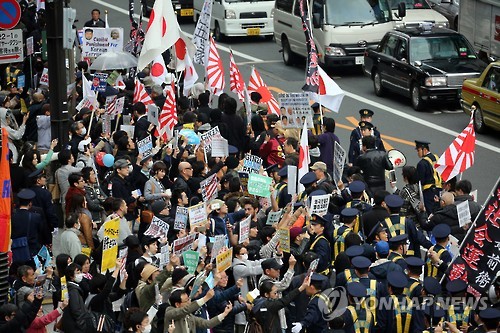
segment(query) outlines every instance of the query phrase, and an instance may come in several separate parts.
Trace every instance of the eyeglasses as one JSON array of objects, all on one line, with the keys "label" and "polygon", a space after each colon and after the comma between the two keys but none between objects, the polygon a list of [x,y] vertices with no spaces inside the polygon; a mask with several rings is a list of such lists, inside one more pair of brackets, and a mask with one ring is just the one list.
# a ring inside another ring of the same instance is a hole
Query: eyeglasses
[{"label": "eyeglasses", "polygon": [[184,170],[192,170],[194,168],[190,167],[188,168],[184,168]]}]

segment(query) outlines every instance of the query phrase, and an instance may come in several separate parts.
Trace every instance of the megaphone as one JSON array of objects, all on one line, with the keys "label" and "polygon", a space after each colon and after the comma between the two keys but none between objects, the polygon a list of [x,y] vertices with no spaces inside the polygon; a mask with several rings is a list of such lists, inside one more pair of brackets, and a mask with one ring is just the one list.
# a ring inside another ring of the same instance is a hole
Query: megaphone
[{"label": "megaphone", "polygon": [[395,168],[401,168],[405,166],[407,161],[405,155],[400,151],[396,149],[393,149],[387,152],[388,156],[389,159],[392,163]]}]

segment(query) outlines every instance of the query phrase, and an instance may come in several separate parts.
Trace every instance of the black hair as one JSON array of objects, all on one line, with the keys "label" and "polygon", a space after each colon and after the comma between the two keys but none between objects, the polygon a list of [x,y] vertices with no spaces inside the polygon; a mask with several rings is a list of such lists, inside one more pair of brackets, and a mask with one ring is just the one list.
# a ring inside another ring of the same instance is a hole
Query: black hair
[{"label": "black hair", "polygon": [[113,200],[111,206],[112,210],[115,212],[120,209],[121,206],[124,200],[121,198],[113,198]]},{"label": "black hair", "polygon": [[257,92],[253,91],[255,92],[251,92],[250,97],[251,100],[256,103],[259,103],[262,98],[261,94]]},{"label": "black hair", "polygon": [[319,255],[316,253],[311,251],[307,251],[302,257],[302,261],[305,268],[308,269],[313,261],[319,258]]},{"label": "black hair", "polygon": [[258,135],[264,131],[265,131],[265,128],[264,121],[261,116],[256,115],[251,118],[251,125],[252,131],[256,134],[254,135]]},{"label": "black hair", "polygon": [[472,185],[470,181],[465,179],[464,179],[457,182],[455,188],[456,191],[460,190],[461,191],[465,194],[469,194],[470,193],[472,189]]},{"label": "black hair", "polygon": [[75,263],[71,263],[66,267],[65,272],[66,279],[68,282],[72,280],[73,277],[74,279],[75,273],[75,272],[78,268],[81,272],[81,266]]},{"label": "black hair", "polygon": [[198,101],[200,106],[208,106],[210,98],[210,93],[206,91],[198,95]]},{"label": "black hair", "polygon": [[68,204],[69,202],[68,211],[68,212],[77,213],[81,212],[82,208],[83,210],[83,205],[85,201],[85,196],[81,194],[77,193],[76,193],[71,196],[71,200],[66,202]]},{"label": "black hair", "polygon": [[370,135],[362,138],[362,145],[368,149],[374,149],[376,145],[376,138]]},{"label": "black hair", "polygon": [[182,303],[182,295],[187,293],[186,292],[184,289],[178,289],[174,291],[173,291],[170,297],[169,298],[170,305],[174,307],[176,306],[176,303]]},{"label": "black hair", "polygon": [[68,259],[72,258],[67,254],[59,254],[56,258],[55,262],[58,275],[60,276],[58,277],[62,277],[65,272],[66,268],[68,265]]},{"label": "black hair", "polygon": [[347,234],[344,241],[345,243],[345,247],[346,249],[354,245],[361,245],[362,241],[358,234],[354,233],[355,232],[351,232]]},{"label": "black hair", "polygon": [[22,163],[22,167],[31,171],[35,171],[36,169],[32,162],[33,162],[35,156],[36,156],[39,163],[41,162],[41,157],[39,152],[33,149],[29,150],[24,154],[24,157]]},{"label": "black hair", "polygon": [[78,218],[79,218],[78,214],[71,214],[66,218],[65,223],[66,228],[73,228],[78,222]]},{"label": "black hair", "polygon": [[229,97],[225,100],[224,107],[224,113],[228,115],[231,115],[236,114],[237,104],[236,100],[234,98],[230,97]]},{"label": "black hair", "polygon": [[107,280],[105,275],[101,274],[95,274],[90,281],[90,292],[93,294],[97,294],[103,290]]},{"label": "black hair", "polygon": [[136,326],[138,325],[142,325],[142,321],[148,316],[146,312],[143,311],[136,307],[130,307],[125,314],[123,322],[124,327],[125,331],[129,332],[131,328],[134,333],[136,330]]},{"label": "black hair", "polygon": [[69,162],[72,156],[71,151],[68,149],[63,149],[65,150],[61,150],[58,155],[58,159],[62,166],[67,165],[68,165]]},{"label": "black hair", "polygon": [[112,137],[114,142],[116,143],[120,138],[125,136],[126,137],[128,138],[128,134],[127,132],[122,130],[119,130],[115,132]]},{"label": "black hair", "polygon": [[259,236],[264,244],[267,244],[268,241],[267,238],[272,238],[274,233],[275,233],[275,229],[271,226],[264,226],[259,232]]},{"label": "black hair", "polygon": [[286,138],[286,143],[291,146],[292,146],[295,151],[298,151],[299,149],[299,141],[294,137],[290,137]]},{"label": "black hair", "polygon": [[98,12],[100,15],[100,10],[96,8],[94,8],[91,12],[91,13],[94,12]]},{"label": "black hair", "polygon": [[17,312],[18,311],[18,307],[14,304],[10,303],[7,303],[0,306],[0,319],[1,317],[3,321],[5,317],[8,316],[10,317],[12,314]]},{"label": "black hair", "polygon": [[418,182],[417,172],[416,167],[412,166],[404,166],[402,169],[402,173],[403,177],[407,179],[407,180],[410,185],[417,184]]},{"label": "black hair", "polygon": [[182,193],[185,193],[185,191],[181,189],[177,189],[172,192],[171,202],[175,205],[177,205],[180,199],[182,202]]},{"label": "black hair", "polygon": [[143,115],[146,114],[146,106],[141,102],[136,102],[133,106],[133,111],[137,112],[139,115]]},{"label": "black hair", "polygon": [[326,132],[329,132],[334,133],[336,125],[335,120],[332,118],[325,118],[327,117],[323,118],[323,124],[325,127]]},{"label": "black hair", "polygon": [[94,172],[94,169],[92,167],[88,166],[89,167],[85,167],[80,171],[83,178],[86,182],[89,182],[90,178],[90,175],[93,170]]},{"label": "black hair", "polygon": [[75,183],[79,183],[80,178],[83,178],[83,175],[79,172],[75,173],[71,173],[68,177],[68,182],[70,187],[75,187],[74,185]]},{"label": "black hair", "polygon": [[239,177],[234,177],[230,179],[229,180],[229,191],[232,192],[239,192],[241,188],[241,182]]},{"label": "black hair", "polygon": [[20,280],[23,277],[27,276],[27,273],[31,270],[35,271],[34,270],[33,267],[26,265],[21,265],[17,270],[17,276]]},{"label": "black hair", "polygon": [[195,113],[190,111],[187,112],[186,111],[182,117],[182,119],[184,124],[189,123],[193,123],[195,122],[197,117]]},{"label": "black hair", "polygon": [[265,294],[271,292],[274,285],[274,282],[270,281],[271,280],[267,280],[263,282],[260,287],[259,290],[261,296],[264,297]]},{"label": "black hair", "polygon": [[115,140],[116,147],[117,145],[118,150],[128,150],[129,146],[129,139],[127,135],[127,137],[123,136],[116,141]]}]

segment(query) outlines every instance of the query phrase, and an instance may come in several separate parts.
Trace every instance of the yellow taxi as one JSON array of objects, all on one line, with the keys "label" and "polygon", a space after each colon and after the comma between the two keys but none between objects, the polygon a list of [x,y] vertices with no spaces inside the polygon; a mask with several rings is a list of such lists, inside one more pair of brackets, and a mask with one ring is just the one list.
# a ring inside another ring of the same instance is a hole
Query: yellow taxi
[{"label": "yellow taxi", "polygon": [[490,64],[483,72],[479,78],[475,79],[468,79],[463,82],[461,97],[461,104],[464,112],[470,115],[472,107],[475,107],[474,124],[475,130],[480,133],[484,133],[487,127],[500,131],[500,60]]}]

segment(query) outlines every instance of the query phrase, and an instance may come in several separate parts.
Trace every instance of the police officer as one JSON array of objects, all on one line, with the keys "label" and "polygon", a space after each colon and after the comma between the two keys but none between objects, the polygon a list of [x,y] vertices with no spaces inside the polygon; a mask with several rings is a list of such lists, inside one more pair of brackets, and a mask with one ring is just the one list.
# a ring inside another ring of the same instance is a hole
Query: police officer
[{"label": "police officer", "polygon": [[319,261],[316,271],[324,275],[328,275],[330,271],[331,257],[331,252],[330,243],[324,235],[325,225],[327,222],[324,218],[316,214],[312,214],[310,221],[310,230],[313,232],[314,236],[310,241],[309,250],[315,252],[317,255],[318,253]]},{"label": "police officer", "polygon": [[338,327],[334,328],[342,328],[344,333],[368,333],[372,331],[375,321],[374,317],[369,309],[367,309],[366,304],[363,300],[367,295],[366,287],[361,282],[352,282],[347,285],[347,289],[349,305],[341,317],[342,319]]},{"label": "police officer", "polygon": [[[351,245],[344,251],[339,253],[335,259],[335,263],[334,267],[337,273],[335,284],[336,287],[341,286],[345,287],[349,281],[350,282],[356,281],[360,278],[356,274],[352,261],[353,257],[362,256],[364,252],[364,248],[359,245]],[[341,268],[344,267],[344,269]]]},{"label": "police officer", "polygon": [[408,283],[404,291],[404,292],[410,299],[414,299],[418,297],[421,301],[422,291],[423,287],[421,281],[419,280],[422,273],[423,265],[424,267],[424,262],[421,258],[412,256],[405,259],[407,264],[408,276]]},{"label": "police officer", "polygon": [[460,331],[466,331],[470,323],[471,313],[471,307],[465,304],[466,298],[467,283],[460,279],[456,279],[447,283],[446,288],[452,297],[453,301],[448,307],[446,315],[446,321],[451,323],[457,327]]},{"label": "police officer", "polygon": [[314,191],[316,186],[317,180],[316,174],[312,171],[307,173],[300,179],[300,184],[304,185],[305,190],[300,193],[298,197],[298,201],[303,201],[307,200],[309,194]]},{"label": "police officer", "polygon": [[[362,151],[362,138],[368,136],[373,135],[373,129],[374,127],[372,123],[365,121],[361,121],[358,123],[358,127],[362,135],[355,141],[351,139],[350,144],[348,155],[350,165],[355,165],[356,159],[361,155]],[[381,139],[375,136],[375,150],[385,151],[385,148]]]},{"label": "police officer", "polygon": [[432,277],[425,277],[423,283],[423,287],[422,292],[423,296],[430,296],[434,297],[440,295],[442,291],[442,289],[441,285],[437,279]]},{"label": "police officer", "polygon": [[[367,212],[372,210],[371,205],[364,201],[365,199],[365,193],[366,185],[361,181],[354,181],[349,184],[349,190],[351,199],[347,198],[347,203],[345,204],[345,208],[355,208],[359,210],[363,214]],[[354,227],[353,231],[357,233],[363,230],[360,225],[363,221],[358,217],[357,222]]]},{"label": "police officer", "polygon": [[387,304],[387,306],[379,306],[377,310],[377,322],[376,327],[378,332],[395,333],[399,333],[420,332],[412,320],[413,310],[411,301],[407,296],[403,294],[404,288],[408,285],[408,280],[405,274],[401,272],[390,272],[387,277],[389,296],[384,297],[384,301],[381,300],[380,304]]},{"label": "police officer", "polygon": [[444,274],[452,258],[450,253],[446,248],[449,241],[449,236],[451,232],[451,228],[446,224],[439,224],[433,228],[432,233],[436,240],[436,245],[432,246],[429,250],[427,255],[427,259],[425,269],[425,276],[436,277],[439,281]]},{"label": "police officer", "polygon": [[442,189],[442,181],[441,177],[434,166],[438,159],[437,155],[431,153],[429,147],[430,143],[426,141],[416,140],[415,141],[418,157],[422,159],[417,163],[417,179],[421,182],[425,208],[428,214],[432,213],[440,207],[434,199],[435,196],[439,196],[439,193]]},{"label": "police officer", "polygon": [[389,240],[390,251],[387,259],[399,265],[404,271],[407,267],[406,261],[405,261],[404,257],[407,251],[407,246],[408,237],[405,233],[391,238]]},{"label": "police officer", "polygon": [[305,317],[299,322],[293,323],[292,333],[296,333],[301,332],[302,328],[306,328],[308,333],[322,333],[326,331],[328,327],[327,321],[325,320],[324,311],[329,306],[329,299],[320,293],[324,290],[328,283],[328,279],[324,275],[313,273],[311,279],[310,285],[306,289],[306,294],[311,297],[307,307]]},{"label": "police officer", "polygon": [[367,307],[371,310],[376,322],[376,309],[377,299],[382,295],[387,295],[387,293],[384,289],[384,287],[381,283],[377,281],[373,275],[370,276],[369,272],[371,264],[371,261],[367,258],[363,256],[359,256],[352,259],[352,264],[355,268],[356,276],[352,278],[352,282],[359,282],[363,284],[367,291],[367,298],[366,300],[368,303]]},{"label": "police officer", "polygon": [[388,235],[387,230],[381,222],[379,222],[372,228],[366,239],[367,243],[371,243],[374,248],[378,242],[381,241],[388,241]]},{"label": "police officer", "polygon": [[381,241],[376,244],[375,249],[377,260],[371,265],[370,269],[370,273],[374,275],[378,281],[382,282],[385,286],[386,282],[386,278],[389,272],[396,271],[404,272],[403,271],[402,267],[396,263],[390,260],[388,260],[388,256],[390,252],[388,242],[384,241]]},{"label": "police officer", "polygon": [[426,248],[430,248],[432,244],[423,234],[421,231],[416,228],[414,221],[399,214],[401,208],[405,201],[399,195],[389,195],[384,198],[385,205],[389,208],[390,216],[384,220],[390,237],[392,237],[403,234],[407,234],[410,243],[408,251],[408,255],[414,255],[415,251],[418,256],[419,254],[421,244]]},{"label": "police officer", "polygon": [[311,107],[313,111],[313,127],[312,134],[314,135],[318,135],[322,134],[322,120],[321,116],[322,114],[321,112],[319,103],[316,102],[311,105]]},{"label": "police officer", "polygon": [[344,223],[340,227],[334,230],[333,237],[334,242],[333,243],[333,260],[335,260],[339,253],[343,252],[345,249],[345,238],[350,232],[354,232],[355,228],[355,224],[357,223],[357,217],[359,213],[358,209],[352,208],[344,208],[341,212],[341,221]]},{"label": "police officer", "polygon": [[[500,322],[500,310],[496,308],[487,308],[480,311],[478,315],[482,325],[471,332],[473,333],[496,333]],[[458,329],[454,330],[452,328],[451,332],[458,332]]]},{"label": "police officer", "polygon": [[441,325],[441,321],[445,315],[445,311],[437,304],[426,304],[423,309],[424,317],[424,324],[426,328],[423,333],[443,332]]},{"label": "police officer", "polygon": [[269,177],[274,178],[272,179],[276,182],[274,183],[279,183],[280,181],[279,173],[280,169],[279,170],[278,164],[273,164],[271,165],[265,169],[265,170]]},{"label": "police officer", "polygon": [[277,192],[276,197],[276,201],[279,208],[284,208],[287,204],[291,202],[292,197],[288,192],[288,181],[287,176],[288,170],[288,166],[284,166],[283,168],[279,170],[278,174],[280,178],[280,182],[275,187]]},{"label": "police officer", "polygon": [[[366,109],[361,109],[360,111],[359,109],[360,118],[360,122],[365,122],[372,123],[372,121],[374,113],[372,110]],[[357,143],[359,146],[359,140],[361,140],[363,136],[362,133],[361,129],[359,126],[352,130],[350,137],[350,140],[351,146],[353,142]],[[380,139],[380,133],[375,127],[373,130],[373,134],[376,138]]]}]

